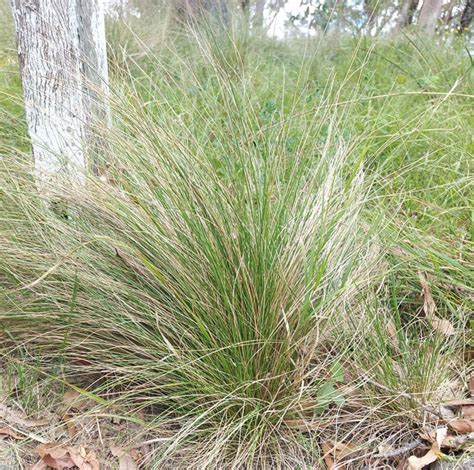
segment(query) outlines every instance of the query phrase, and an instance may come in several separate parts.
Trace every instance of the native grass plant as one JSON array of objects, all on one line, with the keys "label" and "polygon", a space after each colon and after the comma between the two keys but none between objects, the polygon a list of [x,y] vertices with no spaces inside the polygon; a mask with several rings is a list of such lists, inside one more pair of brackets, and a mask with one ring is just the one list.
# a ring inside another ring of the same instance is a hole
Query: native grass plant
[{"label": "native grass plant", "polygon": [[[195,55],[170,53],[162,59],[149,55],[146,62],[133,61],[115,79],[112,96],[114,128],[100,128],[102,147],[94,150],[95,168],[83,189],[66,180],[51,189],[54,201],[44,201],[36,192],[28,156],[20,153],[1,160],[0,335],[3,356],[62,384],[71,385],[96,402],[98,414],[122,413],[145,426],[141,431],[155,447],[149,457],[151,468],[294,468],[320,465],[322,440],[352,442],[363,454],[387,438],[407,436],[425,420],[425,408],[455,394],[465,373],[458,335],[436,330],[423,314],[419,270],[431,274],[442,318],[450,318],[457,332],[464,328],[469,304],[464,293],[444,295],[446,282],[460,289],[469,289],[468,264],[441,240],[429,244],[409,218],[399,218],[413,193],[401,182],[427,161],[407,162],[405,172],[393,167],[407,149],[430,144],[428,136],[439,120],[437,112],[420,106],[404,121],[397,112],[401,102],[387,98],[373,114],[359,94],[364,87],[362,75],[371,56],[352,54],[349,69],[341,79],[329,72],[310,93],[308,87],[319,56],[308,56],[287,74],[260,59],[248,37],[226,41],[194,33],[192,42],[175,45]],[[465,162],[466,150],[450,141],[444,144]],[[449,189],[464,197],[466,181],[456,181]],[[288,51],[275,48],[282,64]],[[281,74],[266,83],[268,70]],[[275,47],[264,40],[262,48]]]},{"label": "native grass plant", "polygon": [[[244,464],[293,458],[301,446],[290,426],[343,403],[343,392],[336,389],[340,365],[322,346],[336,317],[343,322],[357,291],[370,283],[376,237],[362,215],[369,188],[362,167],[347,144],[337,140],[337,117],[326,116],[330,131],[324,146],[316,142],[290,159],[285,150],[285,138],[291,127],[287,124],[275,126],[265,135],[252,132],[258,125],[256,112],[243,82],[235,83],[217,71],[216,79],[221,92],[218,115],[207,119],[215,138],[209,148],[196,141],[180,115],[150,116],[138,104],[117,109],[117,128],[107,137],[103,179],[90,178],[86,188],[78,189],[69,184],[54,188],[57,204],[41,201],[29,176],[13,161],[2,162],[2,275],[4,279],[2,335],[16,345],[20,342],[44,359],[62,361],[69,381],[91,379],[119,400],[130,400],[139,409],[153,410],[157,435],[164,441],[157,451],[158,462],[181,458],[198,466],[228,461]],[[305,118],[302,144],[316,134],[319,120]],[[219,156],[219,161],[206,154],[208,150]]]}]

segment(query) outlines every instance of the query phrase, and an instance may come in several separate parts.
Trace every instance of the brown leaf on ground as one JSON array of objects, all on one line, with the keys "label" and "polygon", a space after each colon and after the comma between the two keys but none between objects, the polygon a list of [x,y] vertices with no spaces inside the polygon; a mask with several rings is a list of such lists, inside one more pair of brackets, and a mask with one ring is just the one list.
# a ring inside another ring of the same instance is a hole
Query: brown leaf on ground
[{"label": "brown leaf on ground", "polygon": [[65,405],[66,405],[68,409],[74,409],[79,411],[83,411],[94,406],[94,401],[91,399],[85,396],[79,392],[73,389],[68,389],[65,393],[63,397],[63,401]]},{"label": "brown leaf on ground", "polygon": [[437,454],[433,450],[429,450],[428,453],[421,457],[412,456],[408,458],[408,470],[420,470],[432,463],[436,461],[438,458]]},{"label": "brown leaf on ground", "polygon": [[78,449],[70,446],[66,446],[55,443],[50,443],[46,444],[42,444],[37,447],[37,451],[41,459],[35,464],[31,470],[40,470],[46,467],[45,466],[60,470],[76,467],[80,470],[100,470],[100,466],[98,461],[94,452],[88,452],[82,447]]},{"label": "brown leaf on ground", "polygon": [[99,470],[100,466],[96,456],[93,451],[87,453],[83,447],[80,447],[79,450],[69,447],[68,448],[69,452],[73,461],[77,467],[81,470]]},{"label": "brown leaf on ground", "polygon": [[335,464],[334,460],[331,455],[332,451],[332,446],[325,442],[323,442],[322,444],[322,448],[323,454],[324,452],[323,458],[328,469],[329,470],[333,470],[335,466]]},{"label": "brown leaf on ground", "polygon": [[474,404],[472,405],[465,405],[461,407],[463,417],[466,419],[474,419]]},{"label": "brown leaf on ground", "polygon": [[448,423],[448,427],[453,431],[459,434],[464,434],[472,432],[474,432],[474,421],[472,421],[468,419],[454,419]]},{"label": "brown leaf on ground", "polygon": [[137,470],[138,467],[135,461],[132,457],[130,452],[120,447],[116,446],[111,446],[110,450],[113,456],[117,457],[119,460],[119,470]]},{"label": "brown leaf on ground", "polygon": [[18,440],[24,439],[24,437],[18,434],[11,429],[7,427],[0,427],[0,440],[1,440],[6,437],[11,437]]},{"label": "brown leaf on ground", "polygon": [[27,466],[27,470],[45,470],[47,469],[47,465],[46,464],[41,458],[39,461],[32,465],[28,467]]},{"label": "brown leaf on ground", "polygon": [[471,376],[469,380],[469,390],[471,397],[474,397],[474,376]]},{"label": "brown leaf on ground", "polygon": [[356,451],[357,447],[353,444],[349,443],[337,442],[330,442],[326,441],[322,443],[322,448],[324,455],[323,457],[327,466],[329,470],[333,470],[337,467],[338,470],[344,470],[346,467],[340,463],[344,460],[343,459],[352,454]]},{"label": "brown leaf on ground", "polygon": [[443,427],[436,430],[436,438],[433,443],[431,448],[425,455],[421,457],[411,456],[408,459],[408,470],[420,470],[424,468],[437,460],[441,453],[440,449],[443,441],[446,437],[447,433],[447,428]]},{"label": "brown leaf on ground", "polygon": [[74,423],[73,418],[71,415],[65,414],[62,418],[66,425],[68,436],[71,438],[75,437],[78,431],[76,426]]},{"label": "brown leaf on ground", "polygon": [[[474,443],[474,432],[469,432],[462,434],[456,434],[450,433],[445,435],[441,442],[439,444],[439,448],[448,448],[452,450],[456,450],[461,448],[465,445],[470,443]],[[435,442],[437,437],[437,430],[433,430],[431,431],[427,431],[420,433],[420,437],[425,440],[431,443]]]},{"label": "brown leaf on ground", "polygon": [[442,319],[436,316],[436,305],[432,296],[430,288],[426,279],[423,273],[419,270],[418,274],[420,282],[422,288],[423,302],[423,310],[426,316],[430,322],[434,330],[446,336],[453,335],[455,331],[453,326],[448,320]]},{"label": "brown leaf on ground", "polygon": [[74,467],[75,465],[74,461],[72,460],[66,447],[57,444],[51,443],[46,444],[42,444],[37,447],[37,451],[40,456],[41,460],[48,466],[54,469],[65,469]]},{"label": "brown leaf on ground", "polygon": [[144,456],[143,451],[136,448],[134,448],[130,450],[130,455],[131,455],[133,460],[138,464],[143,460]]},{"label": "brown leaf on ground", "polygon": [[0,403],[0,418],[8,422],[25,428],[45,426],[45,425],[49,424],[49,420],[45,419],[28,419],[26,415],[18,411],[12,409],[4,404]]}]

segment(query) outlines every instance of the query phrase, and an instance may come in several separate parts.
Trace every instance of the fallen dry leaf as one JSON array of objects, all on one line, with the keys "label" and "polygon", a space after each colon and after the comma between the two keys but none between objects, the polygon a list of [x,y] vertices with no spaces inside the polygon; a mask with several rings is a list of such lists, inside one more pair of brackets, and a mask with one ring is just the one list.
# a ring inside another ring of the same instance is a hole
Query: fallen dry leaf
[{"label": "fallen dry leaf", "polygon": [[323,457],[329,470],[335,469],[337,465],[337,470],[342,470],[346,467],[339,463],[346,457],[352,454],[356,451],[357,447],[353,444],[349,443],[337,442],[328,442],[326,441],[322,443],[322,449],[324,453]]},{"label": "fallen dry leaf", "polygon": [[49,424],[49,420],[45,419],[28,419],[26,415],[22,413],[12,409],[1,403],[0,404],[0,418],[6,421],[19,426],[27,428],[44,426]]},{"label": "fallen dry leaf", "polygon": [[117,446],[112,446],[110,450],[113,456],[117,457],[119,460],[119,470],[136,470],[139,468],[129,452],[126,450]]},{"label": "fallen dry leaf", "polygon": [[27,467],[28,470],[46,470],[47,468],[47,466],[45,462],[41,459],[40,460],[31,466]]},{"label": "fallen dry leaf", "polygon": [[74,423],[73,417],[71,415],[65,414],[62,418],[66,425],[67,431],[70,438],[71,438],[75,437],[78,431],[76,426]]},{"label": "fallen dry leaf", "polygon": [[431,448],[425,455],[421,457],[411,456],[408,459],[408,470],[420,470],[437,460],[441,453],[440,449],[442,444],[447,435],[447,428],[443,427],[436,430],[436,438],[433,443]]},{"label": "fallen dry leaf", "polygon": [[81,470],[99,470],[100,466],[96,456],[93,451],[87,453],[83,447],[80,447],[79,450],[69,447],[68,449],[72,459],[76,466]]},{"label": "fallen dry leaf", "polygon": [[328,469],[329,470],[333,470],[335,466],[335,464],[334,460],[331,455],[332,451],[332,446],[325,442],[323,442],[322,445],[322,450],[324,454],[323,457],[324,460]]},{"label": "fallen dry leaf", "polygon": [[83,447],[76,449],[76,448],[55,443],[50,443],[46,444],[42,444],[37,447],[37,451],[41,459],[33,466],[32,470],[42,470],[45,466],[60,470],[76,467],[80,470],[100,470],[100,466],[94,452],[87,453]]},{"label": "fallen dry leaf", "polygon": [[421,271],[419,271],[418,274],[420,282],[422,288],[423,302],[423,309],[434,330],[444,335],[448,336],[453,335],[455,331],[453,326],[448,320],[442,319],[436,316],[436,305],[432,296],[430,288],[425,277]]},{"label": "fallen dry leaf", "polygon": [[467,419],[474,419],[474,405],[465,405],[461,407],[463,417]]},{"label": "fallen dry leaf", "polygon": [[70,409],[74,409],[79,411],[83,411],[94,406],[94,401],[88,398],[79,392],[73,389],[68,389],[65,393],[63,397],[63,401],[66,406]]},{"label": "fallen dry leaf", "polygon": [[420,470],[437,460],[438,456],[436,452],[432,450],[429,450],[428,453],[421,457],[412,456],[408,458],[408,466],[409,470]]},{"label": "fallen dry leaf", "polygon": [[72,460],[66,447],[57,444],[51,443],[46,444],[42,444],[37,447],[37,451],[40,456],[41,460],[48,466],[54,469],[60,470],[74,467],[75,465],[74,461]]},{"label": "fallen dry leaf", "polygon": [[24,439],[24,437],[18,434],[9,428],[7,427],[0,427],[0,440],[4,438],[4,437],[8,437],[8,436],[18,440]]},{"label": "fallen dry leaf", "polygon": [[468,419],[454,419],[448,423],[448,427],[455,432],[459,434],[464,434],[472,432],[474,432],[474,421],[472,421]]},{"label": "fallen dry leaf", "polygon": [[143,455],[142,451],[136,448],[134,448],[130,450],[130,454],[135,462],[137,463],[141,462],[144,456]]}]

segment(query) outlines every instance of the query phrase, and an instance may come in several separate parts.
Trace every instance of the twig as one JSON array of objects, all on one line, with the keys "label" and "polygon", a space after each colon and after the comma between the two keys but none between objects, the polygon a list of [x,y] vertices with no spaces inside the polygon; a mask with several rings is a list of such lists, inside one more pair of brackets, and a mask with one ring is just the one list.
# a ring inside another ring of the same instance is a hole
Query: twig
[{"label": "twig", "polygon": [[392,458],[406,453],[424,444],[424,441],[421,439],[417,439],[413,441],[408,443],[407,443],[400,447],[390,451],[373,455],[372,458],[383,459]]},{"label": "twig", "polygon": [[[372,458],[383,459],[393,458],[406,453],[426,443],[421,439],[419,438],[402,446],[393,450],[383,453],[376,454],[372,455]],[[469,433],[451,437],[449,440],[449,447],[460,447],[467,443],[467,442],[474,441],[474,432]],[[441,447],[447,447],[442,444]]]}]

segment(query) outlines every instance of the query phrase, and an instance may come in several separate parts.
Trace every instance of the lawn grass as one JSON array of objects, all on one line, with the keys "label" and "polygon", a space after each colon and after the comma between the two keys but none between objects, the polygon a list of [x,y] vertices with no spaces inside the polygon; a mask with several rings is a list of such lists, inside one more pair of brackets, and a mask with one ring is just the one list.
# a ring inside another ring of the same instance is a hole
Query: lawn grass
[{"label": "lawn grass", "polygon": [[[473,99],[472,64],[459,39],[430,40],[420,35],[378,39],[331,36],[280,42],[241,31],[185,31],[169,28],[150,48],[116,23],[110,33],[113,129],[108,130],[101,161],[102,179],[91,177],[86,190],[78,190],[66,182],[54,189],[60,204],[48,205],[37,195],[31,176],[18,80],[8,52],[4,54],[7,70],[0,79],[0,102],[5,104],[0,124],[0,211],[0,339],[5,370],[22,378],[22,385],[11,391],[27,410],[35,401],[25,376],[63,386],[70,384],[95,401],[97,414],[119,408],[145,422],[140,431],[156,444],[148,459],[150,468],[264,467],[305,468],[322,466],[323,443],[338,441],[354,444],[353,469],[381,444],[409,440],[435,418],[427,412],[447,400],[464,396],[471,365],[466,358],[473,296],[472,207]],[[429,317],[434,302],[437,319]],[[453,329],[439,327],[441,318]]]}]

